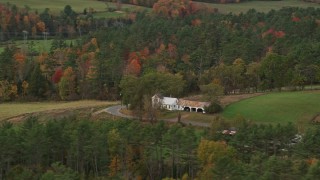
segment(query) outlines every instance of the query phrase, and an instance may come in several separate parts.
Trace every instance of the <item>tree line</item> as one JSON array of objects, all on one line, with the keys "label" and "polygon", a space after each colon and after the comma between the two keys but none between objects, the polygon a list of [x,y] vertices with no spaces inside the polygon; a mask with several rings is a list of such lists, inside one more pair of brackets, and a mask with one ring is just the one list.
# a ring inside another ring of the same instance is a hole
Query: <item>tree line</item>
[{"label": "tree line", "polygon": [[[32,117],[20,124],[14,124],[7,122],[2,122],[0,128],[0,179],[101,179],[105,178],[114,179],[246,179],[319,179],[319,147],[320,129],[318,125],[299,134],[297,128],[291,124],[274,126],[270,125],[258,125],[239,118],[233,122],[216,119],[210,128],[203,129],[177,124],[167,124],[160,122],[153,124],[144,124],[137,121],[104,119],[99,121],[92,121],[82,117],[73,116],[62,119],[50,120],[43,122],[39,122],[36,117]],[[236,135],[226,135],[221,132],[231,127],[236,127],[237,131]]]},{"label": "tree line", "polygon": [[45,36],[53,37],[72,38],[80,37],[98,29],[103,26],[112,26],[115,22],[125,23],[129,23],[130,19],[116,19],[94,18],[93,16],[96,11],[92,8],[86,8],[81,12],[75,12],[70,5],[66,5],[59,13],[53,12],[49,8],[45,8],[44,10],[40,12],[37,10],[33,11],[29,6],[19,7],[17,5],[8,3],[4,4],[0,2],[0,41],[4,42],[10,40],[33,39],[42,39],[46,38]]}]

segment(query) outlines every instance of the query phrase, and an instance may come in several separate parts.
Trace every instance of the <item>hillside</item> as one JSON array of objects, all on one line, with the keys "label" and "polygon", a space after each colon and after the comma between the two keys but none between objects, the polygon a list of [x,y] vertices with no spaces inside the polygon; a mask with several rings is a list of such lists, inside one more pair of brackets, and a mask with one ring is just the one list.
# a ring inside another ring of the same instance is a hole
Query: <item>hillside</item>
[{"label": "hillside", "polygon": [[[313,7],[320,7],[320,4],[310,3],[311,2],[315,2],[311,0],[306,2],[299,0],[293,0],[271,1],[246,1],[239,3],[229,3],[225,4],[217,3],[212,3],[199,0],[201,1],[194,1],[201,6],[206,6],[216,8],[218,8],[219,12],[226,13],[244,13],[251,9],[255,9],[260,12],[267,12],[271,10],[271,9],[278,10],[284,7],[298,7],[302,8]],[[22,0],[0,0],[0,3],[9,3],[18,5],[22,7],[26,5],[30,7],[32,10],[36,10],[40,12],[49,7],[52,12],[59,13],[63,9],[66,4],[65,1],[58,0],[56,1],[43,0],[45,1],[33,0],[26,1]],[[73,7],[76,12],[83,12],[86,7],[89,10],[91,7],[94,11],[101,12],[105,12],[109,8],[117,8],[117,4],[111,1],[87,0],[69,0],[67,4]],[[147,7],[151,8],[156,1],[150,1],[149,3],[145,3],[142,1],[137,1],[135,5],[129,1],[124,0],[121,6],[121,11],[131,11],[144,9]],[[108,16],[103,15],[106,17],[111,16],[108,13]]]}]

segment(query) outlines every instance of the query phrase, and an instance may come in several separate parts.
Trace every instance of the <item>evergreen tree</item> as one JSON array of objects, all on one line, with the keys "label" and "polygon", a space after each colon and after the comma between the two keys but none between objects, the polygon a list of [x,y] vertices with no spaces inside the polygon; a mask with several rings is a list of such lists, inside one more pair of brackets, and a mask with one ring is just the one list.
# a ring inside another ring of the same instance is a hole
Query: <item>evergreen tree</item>
[{"label": "evergreen tree", "polygon": [[10,82],[14,80],[15,73],[14,68],[14,60],[13,56],[14,54],[14,50],[12,48],[6,47],[4,51],[0,54],[0,81],[3,80],[8,80]]},{"label": "evergreen tree", "polygon": [[30,94],[34,96],[34,97],[38,97],[41,98],[45,96],[46,88],[46,80],[44,76],[43,76],[40,68],[40,64],[36,64],[31,75],[29,82],[29,88]]}]

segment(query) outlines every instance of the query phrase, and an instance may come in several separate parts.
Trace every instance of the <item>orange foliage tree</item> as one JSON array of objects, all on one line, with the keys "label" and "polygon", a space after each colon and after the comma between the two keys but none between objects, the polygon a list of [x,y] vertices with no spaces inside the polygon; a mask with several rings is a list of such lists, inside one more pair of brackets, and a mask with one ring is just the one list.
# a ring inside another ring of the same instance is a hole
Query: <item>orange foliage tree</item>
[{"label": "orange foliage tree", "polygon": [[41,32],[45,32],[46,29],[45,24],[45,23],[41,21],[36,24],[37,30],[39,30]]},{"label": "orange foliage tree", "polygon": [[197,12],[199,10],[197,6],[190,0],[159,0],[158,2],[153,5],[153,12],[157,13],[156,14],[171,18],[180,17],[178,16],[183,17],[190,14]]},{"label": "orange foliage tree", "polygon": [[137,76],[140,74],[141,70],[141,66],[140,59],[136,52],[133,52],[129,54],[129,58],[128,63],[126,69],[126,74],[129,74]]}]

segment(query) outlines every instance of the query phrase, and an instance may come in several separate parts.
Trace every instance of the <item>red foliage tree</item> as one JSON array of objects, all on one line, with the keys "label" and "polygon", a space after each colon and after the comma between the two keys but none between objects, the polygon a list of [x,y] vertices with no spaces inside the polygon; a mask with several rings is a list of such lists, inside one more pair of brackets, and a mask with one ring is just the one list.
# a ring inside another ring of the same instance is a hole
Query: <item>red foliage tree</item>
[{"label": "red foliage tree", "polygon": [[129,55],[128,65],[127,65],[126,69],[126,73],[129,74],[138,76],[140,74],[141,70],[141,65],[139,57],[136,52],[131,52]]},{"label": "red foliage tree", "polygon": [[298,17],[294,17],[296,16],[292,17],[292,21],[294,22],[298,22],[302,20]]},{"label": "red foliage tree", "polygon": [[272,34],[277,38],[281,38],[285,36],[285,32],[281,31],[276,31]]},{"label": "red foliage tree", "polygon": [[285,36],[286,35],[284,31],[277,31],[272,28],[270,28],[270,29],[262,34],[262,37],[264,37],[268,35],[271,35],[276,38],[281,38]]},{"label": "red foliage tree", "polygon": [[60,68],[56,69],[56,70],[53,76],[52,77],[52,81],[56,84],[60,82],[62,75],[63,77],[63,72],[61,68]]}]

